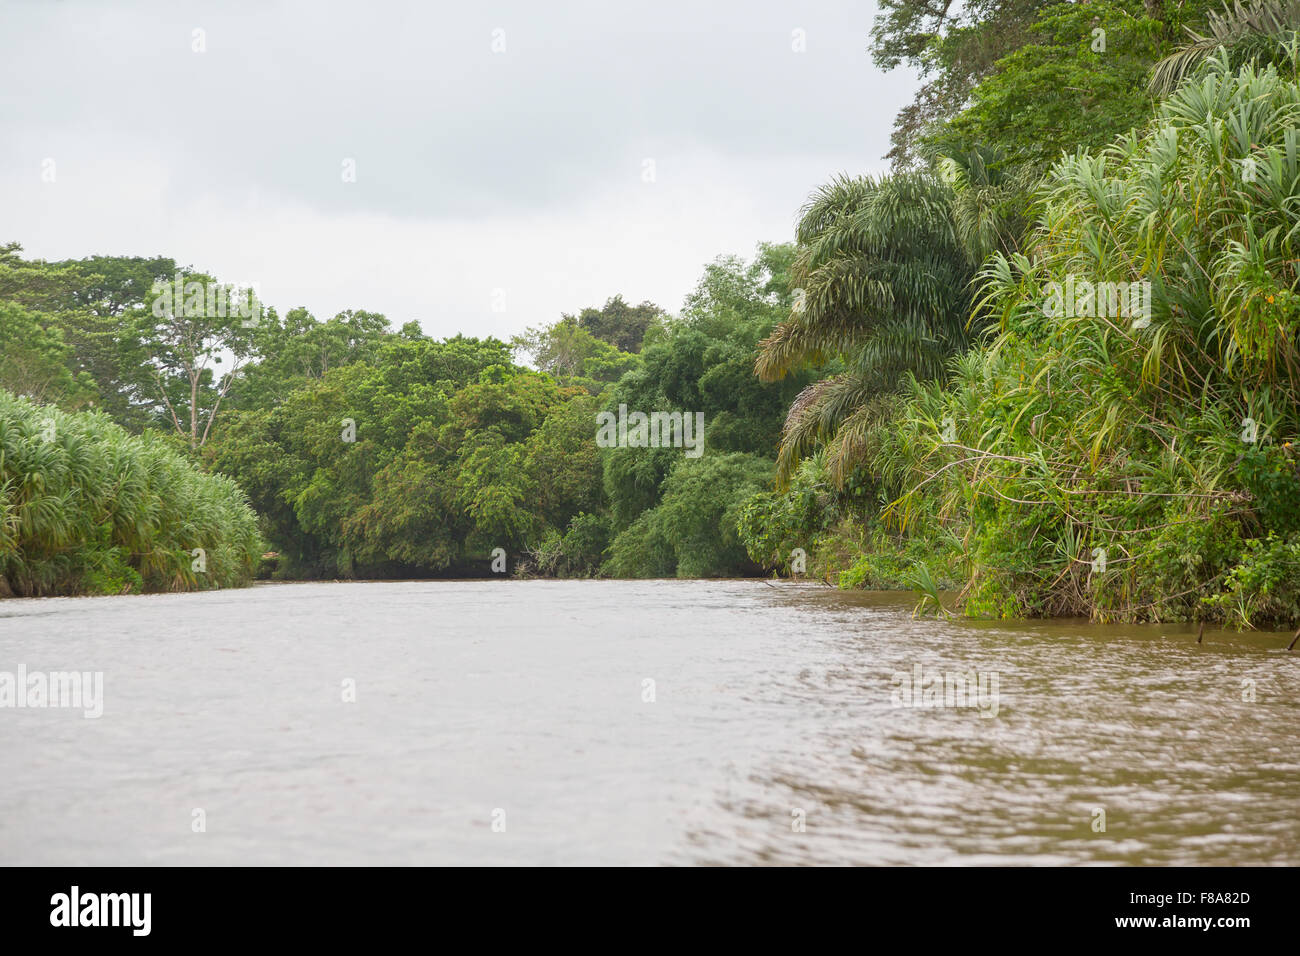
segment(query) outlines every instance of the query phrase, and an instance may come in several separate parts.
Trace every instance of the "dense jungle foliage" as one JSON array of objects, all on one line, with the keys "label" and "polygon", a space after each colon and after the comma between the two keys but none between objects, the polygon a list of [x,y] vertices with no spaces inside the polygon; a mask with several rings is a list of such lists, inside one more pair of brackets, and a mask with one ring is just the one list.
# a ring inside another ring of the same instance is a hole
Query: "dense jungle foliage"
[{"label": "dense jungle foliage", "polygon": [[[1297,84],[1297,5],[1253,4],[1212,20],[1214,43],[1199,35],[1184,49],[1153,48],[1147,63],[1153,96],[1146,121],[1098,146],[1086,128],[1052,137],[1059,156],[1044,171],[1016,138],[981,124],[982,91],[1015,87],[1026,49],[1000,62],[942,134],[950,141],[922,171],[836,183],[811,199],[800,222],[794,279],[809,299],[763,343],[756,368],[766,378],[838,355],[849,370],[806,388],[792,406],[782,437],[778,490],[757,497],[742,514],[741,531],[753,555],[770,567],[789,569],[808,554],[808,570],[849,586],[914,588],[930,610],[995,616],[1082,615],[1105,620],[1219,619],[1242,625],[1289,624],[1300,618],[1300,419],[1298,381],[1300,190],[1300,88]],[[966,301],[945,299],[931,286],[937,254],[951,270],[970,270]],[[941,373],[926,348],[948,354]]]}]

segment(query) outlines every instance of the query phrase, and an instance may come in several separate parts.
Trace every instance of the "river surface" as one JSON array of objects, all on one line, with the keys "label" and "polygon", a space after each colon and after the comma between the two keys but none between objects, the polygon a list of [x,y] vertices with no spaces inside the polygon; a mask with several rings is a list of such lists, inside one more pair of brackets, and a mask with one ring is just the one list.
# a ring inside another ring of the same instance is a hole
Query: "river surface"
[{"label": "river surface", "polygon": [[[846,593],[819,586],[739,581],[443,581],[425,582],[263,584],[247,590],[180,595],[0,601],[0,672],[103,672],[102,717],[71,708],[0,707],[0,864],[1300,864],[1300,651],[1284,651],[1289,634],[1208,632],[1199,646],[1190,626],[1101,627],[1082,623],[913,620],[911,595]],[[972,693],[933,694],[933,675],[973,675]]]}]

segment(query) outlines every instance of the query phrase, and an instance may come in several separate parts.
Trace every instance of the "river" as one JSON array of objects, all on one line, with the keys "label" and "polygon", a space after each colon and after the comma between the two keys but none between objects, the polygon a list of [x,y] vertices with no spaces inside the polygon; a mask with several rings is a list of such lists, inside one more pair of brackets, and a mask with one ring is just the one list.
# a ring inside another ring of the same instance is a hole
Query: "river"
[{"label": "river", "polygon": [[263,584],[244,590],[154,596],[0,601],[0,672],[102,672],[102,716],[87,718],[86,708],[0,708],[0,864],[1164,864],[1300,864],[1300,651],[1284,651],[1290,635],[1209,631],[1199,646],[1189,625],[1106,627],[1082,623],[912,619],[912,597],[753,581],[499,581]]}]

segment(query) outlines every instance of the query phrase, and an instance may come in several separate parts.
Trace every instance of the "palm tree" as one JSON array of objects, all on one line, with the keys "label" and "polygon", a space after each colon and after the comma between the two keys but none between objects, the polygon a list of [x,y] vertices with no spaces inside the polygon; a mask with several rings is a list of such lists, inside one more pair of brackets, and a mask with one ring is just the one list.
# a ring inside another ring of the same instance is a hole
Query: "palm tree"
[{"label": "palm tree", "polygon": [[1029,223],[1028,207],[1038,176],[1032,167],[1020,164],[1010,164],[1002,151],[993,147],[976,146],[966,150],[949,148],[938,151],[932,158],[936,170],[952,190],[952,214],[954,225],[972,263],[977,266],[994,253],[1013,254],[1020,246]]},{"label": "palm tree", "polygon": [[796,290],[794,313],[760,344],[755,372],[766,381],[778,380],[796,369],[834,361],[845,369],[802,390],[789,411],[778,456],[778,481],[784,485],[801,459],[824,445],[832,478],[842,483],[861,459],[871,430],[885,422],[890,397],[909,376],[924,380],[942,377],[948,358],[970,346],[971,283],[980,262],[991,251],[1014,247],[1021,224],[1005,214],[1011,175],[998,170],[992,152],[978,150],[943,158],[940,177],[929,173],[900,173],[886,177],[838,178],[817,191],[803,209],[797,232],[798,250],[791,274]]},{"label": "palm tree", "polygon": [[1152,94],[1161,97],[1169,95],[1216,50],[1222,47],[1228,51],[1230,65],[1235,68],[1250,62],[1271,62],[1277,57],[1279,50],[1278,40],[1284,40],[1300,29],[1300,0],[1235,0],[1231,8],[1225,1],[1223,14],[1211,12],[1208,17],[1208,34],[1201,34],[1187,27],[1192,42],[1158,62],[1154,68],[1149,85]]}]

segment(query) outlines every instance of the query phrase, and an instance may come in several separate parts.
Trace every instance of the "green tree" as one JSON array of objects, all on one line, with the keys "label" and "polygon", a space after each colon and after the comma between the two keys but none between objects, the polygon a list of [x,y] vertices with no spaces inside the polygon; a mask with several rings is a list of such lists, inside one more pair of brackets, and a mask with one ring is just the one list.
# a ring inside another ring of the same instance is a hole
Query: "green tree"
[{"label": "green tree", "polygon": [[647,300],[634,307],[625,302],[620,294],[607,300],[602,309],[586,308],[576,317],[579,327],[623,352],[639,353],[646,331],[664,315],[659,307]]},{"label": "green tree", "polygon": [[141,379],[141,368],[129,340],[123,337],[123,328],[131,312],[144,306],[155,283],[172,280],[177,272],[175,260],[165,257],[142,258],[138,257],[94,256],[52,264],[57,268],[68,268],[78,277],[58,321],[74,353],[74,366],[78,372],[85,372],[95,381],[98,392],[97,405],[116,421],[138,431],[147,423],[139,399],[148,382]]},{"label": "green tree", "polygon": [[1167,46],[1164,23],[1146,16],[1137,0],[1096,0],[1087,4],[1059,3],[1041,10],[1029,30],[1030,41],[999,59],[991,73],[972,89],[967,106],[941,129],[932,130],[924,137],[930,148],[969,149],[980,146],[993,147],[1041,171],[1063,153],[1103,147],[1118,135],[1144,123],[1154,111],[1154,102],[1144,87],[1148,72]]},{"label": "green tree", "polygon": [[1040,11],[1052,4],[1053,0],[975,0],[971,3],[955,4],[949,0],[881,0],[871,37],[870,51],[876,66],[888,71],[907,65],[918,72],[923,82],[913,102],[899,112],[891,139],[892,148],[888,156],[900,169],[922,165],[922,142],[962,110],[975,86],[992,72],[996,62],[1029,42],[1031,29]]},{"label": "green tree", "polygon": [[1225,1],[1223,13],[1212,10],[1208,12],[1207,33],[1202,34],[1186,26],[1191,42],[1162,59],[1151,72],[1150,91],[1157,96],[1167,96],[1220,48],[1227,51],[1230,65],[1237,67],[1253,62],[1272,62],[1285,66],[1284,44],[1300,29],[1300,0],[1236,0],[1231,8]]},{"label": "green tree", "polygon": [[[92,403],[109,413],[117,421],[138,431],[148,421],[137,403],[142,383],[137,353],[130,335],[123,335],[124,317],[142,305],[156,279],[171,278],[176,268],[172,259],[99,256],[53,263],[20,258],[21,247],[14,242],[0,248],[0,301],[17,305],[34,317],[40,329],[38,338],[47,343],[58,339],[63,362],[71,374],[66,393],[46,392],[46,398],[68,408]],[[29,355],[23,361],[29,365],[33,348],[45,349],[33,339],[20,349]],[[21,348],[16,344],[10,347],[16,352]]]},{"label": "green tree", "polygon": [[307,382],[320,379],[332,368],[358,362],[373,361],[381,344],[394,333],[384,315],[362,311],[345,311],[324,322],[318,321],[304,308],[294,308],[287,313],[281,322],[273,311],[265,314],[257,330],[256,341],[259,361],[246,369],[238,388],[231,397],[242,408],[263,407],[280,403],[295,389]]},{"label": "green tree", "polygon": [[195,449],[201,448],[210,436],[222,404],[243,366],[256,355],[257,329],[262,319],[260,303],[249,293],[221,283],[206,275],[187,273],[174,283],[162,283],[151,289],[144,304],[129,314],[128,337],[134,348],[134,356],[145,373],[150,386],[144,392],[166,422]]},{"label": "green tree", "polygon": [[597,337],[585,328],[573,316],[566,316],[558,322],[548,326],[530,328],[512,340],[516,352],[528,356],[538,370],[545,372],[566,383],[591,383],[594,391],[601,389],[599,384],[615,381],[626,371],[636,366],[638,360],[634,356]]},{"label": "green tree", "polygon": [[87,375],[75,376],[72,371],[73,349],[65,341],[60,328],[43,324],[39,316],[12,302],[0,302],[0,387],[39,403],[50,403],[69,408],[75,408],[91,402],[97,392]]},{"label": "green tree", "polygon": [[[786,408],[807,378],[800,372],[780,382],[760,382],[752,373],[757,345],[790,310],[794,298],[788,282],[793,247],[784,245],[761,245],[753,262],[725,256],[708,265],[694,290],[687,296],[681,316],[653,330],[641,353],[642,366],[626,374],[605,396],[605,409],[614,413],[624,404],[631,410],[704,414],[706,452],[740,451],[769,456],[780,434]],[[683,450],[671,448],[618,448],[609,450],[604,459],[604,484],[616,530],[622,530],[659,499],[661,485]]]},{"label": "green tree", "polygon": [[740,452],[707,455],[698,459],[678,458],[664,484],[661,503],[643,514],[611,544],[607,572],[620,577],[653,577],[657,576],[700,577],[735,576],[755,573],[758,569],[748,554],[738,529],[741,514],[748,501],[771,484],[771,460]]},{"label": "green tree", "polygon": [[798,370],[836,361],[842,370],[805,388],[790,407],[778,456],[779,478],[785,481],[803,456],[828,445],[831,473],[842,484],[862,459],[864,437],[881,418],[884,397],[914,376],[924,379],[940,378],[949,359],[970,345],[970,283],[976,264],[971,255],[972,238],[960,235],[953,212],[953,188],[929,174],[898,174],[884,178],[839,178],[817,192],[804,208],[797,232],[799,247],[792,274],[802,288],[791,314],[760,345],[755,369],[762,380],[775,382]]}]

